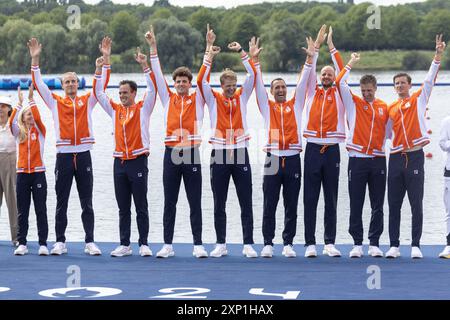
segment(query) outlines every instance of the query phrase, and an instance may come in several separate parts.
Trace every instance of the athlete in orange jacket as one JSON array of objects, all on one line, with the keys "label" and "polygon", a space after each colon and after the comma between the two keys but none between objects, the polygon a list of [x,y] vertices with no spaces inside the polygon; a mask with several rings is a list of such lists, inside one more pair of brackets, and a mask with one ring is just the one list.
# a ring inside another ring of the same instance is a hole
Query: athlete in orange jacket
[{"label": "athlete in orange jacket", "polygon": [[362,97],[353,94],[347,83],[351,68],[359,59],[359,54],[353,53],[351,59],[346,67],[342,69],[336,80],[336,84],[345,108],[349,130],[346,144],[349,156],[348,173],[348,184],[350,200],[350,212],[349,231],[354,241],[354,246],[349,255],[353,258],[359,258],[363,256],[362,244],[364,236],[362,218],[366,187],[368,186],[372,211],[371,216],[369,234],[370,244],[368,254],[375,257],[380,257],[384,254],[379,248],[379,239],[383,231],[383,208],[386,184],[386,167],[385,144],[387,134],[390,130],[388,123],[389,118],[386,103],[374,97],[377,87],[376,78],[372,75],[364,75],[360,80],[360,85]]},{"label": "athlete in orange jacket", "polygon": [[186,67],[179,67],[173,72],[172,77],[174,81],[175,93],[170,90],[164,77],[158,57],[156,41],[152,26],[145,36],[150,46],[150,56],[151,66],[155,76],[158,93],[164,109],[164,126],[166,134],[165,141],[165,149],[163,171],[164,205],[163,223],[164,231],[164,244],[161,250],[157,253],[157,257],[166,258],[175,255],[172,244],[173,238],[177,203],[181,181],[183,178],[190,209],[190,219],[194,245],[193,255],[198,258],[203,258],[209,256],[202,244],[202,211],[201,207],[202,185],[202,179],[199,147],[201,143],[201,131],[203,116],[204,100],[198,86],[194,93],[189,93],[193,76],[190,70]]},{"label": "athlete in orange jacket", "polygon": [[49,255],[47,247],[48,227],[46,202],[47,196],[47,184],[45,174],[45,167],[43,161],[43,156],[45,141],[46,129],[42,121],[37,107],[33,99],[33,87],[31,84],[28,97],[29,102],[27,107],[22,107],[23,103],[23,95],[19,87],[18,91],[19,101],[18,105],[13,111],[9,120],[12,133],[16,138],[18,154],[17,161],[17,177],[16,192],[18,208],[18,225],[19,223],[18,236],[19,246],[14,252],[15,255],[24,255],[28,253],[27,242],[29,212],[31,203],[31,195],[33,199],[36,215],[39,243],[38,255]]},{"label": "athlete in orange jacket", "polygon": [[136,103],[137,85],[134,81],[124,80],[120,82],[119,89],[120,103],[113,102],[103,90],[101,71],[104,60],[102,56],[96,60],[96,73],[94,82],[95,88],[95,94],[101,106],[112,119],[114,128],[115,147],[114,154],[114,188],[119,211],[120,245],[111,252],[111,256],[118,257],[127,256],[132,254],[130,243],[131,219],[131,198],[133,198],[136,209],[139,238],[138,242],[140,247],[139,252],[140,256],[151,256],[152,253],[148,245],[149,224],[147,194],[148,186],[149,126],[150,116],[153,110],[156,99],[156,87],[154,78],[147,62],[147,58],[138,48],[135,58],[142,68],[146,79],[147,87],[143,100]]},{"label": "athlete in orange jacket", "polygon": [[438,72],[442,55],[447,45],[442,40],[442,35],[437,35],[435,56],[423,84],[419,90],[410,95],[411,83],[411,77],[405,73],[400,73],[394,76],[393,80],[395,90],[400,98],[389,106],[389,116],[393,123],[392,136],[392,145],[388,168],[388,188],[390,249],[386,254],[386,258],[395,258],[400,256],[399,243],[401,208],[405,194],[407,191],[412,213],[412,227],[411,258],[423,258],[420,248],[420,240],[422,232],[423,220],[424,169],[424,159],[423,146],[427,145],[430,141],[427,131],[425,115],[427,106]]},{"label": "athlete in orange jacket", "polygon": [[[265,89],[259,60],[259,52],[252,57],[256,68],[256,96],[259,109],[264,119],[267,133],[267,143],[263,150],[267,152],[264,170],[263,185],[263,226],[264,247],[261,253],[262,257],[272,258],[273,252],[273,240],[275,233],[275,216],[281,188],[283,185],[283,193],[285,213],[283,236],[284,247],[282,253],[285,257],[295,257],[296,253],[293,248],[293,241],[296,233],[298,200],[301,184],[301,165],[300,154],[302,150],[301,121],[306,92],[307,81],[311,70],[311,65],[315,50],[314,41],[307,37],[308,49],[304,49],[307,54],[306,62],[301,72],[294,96],[287,101],[287,89],[285,81],[278,77],[271,82],[271,93],[275,100],[270,100]],[[258,46],[259,38],[256,45]]]},{"label": "athlete in orange jacket", "polygon": [[[65,232],[67,225],[67,209],[73,177],[75,178],[82,209],[81,215],[85,234],[85,253],[92,255],[100,255],[102,251],[94,244],[94,213],[92,203],[93,182],[92,165],[90,151],[94,142],[91,114],[97,101],[94,95],[90,93],[78,96],[78,77],[73,71],[63,74],[61,81],[65,96],[63,97],[51,92],[42,79],[39,67],[42,45],[33,37],[28,43],[31,59],[31,73],[34,86],[52,113],[56,135],[57,157],[55,168],[56,183],[55,185],[57,200],[55,222],[56,240],[51,253],[57,255],[67,253]],[[110,50],[110,39],[105,37],[100,45],[100,49],[104,55]],[[109,66],[105,65],[103,72],[106,87],[109,77]]]},{"label": "athlete in orange jacket", "polygon": [[[197,79],[197,84],[200,88],[209,110],[212,133],[210,141],[213,147],[211,158],[211,180],[214,202],[214,216],[217,241],[215,249],[209,255],[213,257],[220,257],[227,254],[226,243],[226,202],[230,177],[232,176],[235,183],[241,209],[241,218],[244,240],[243,254],[247,257],[257,257],[257,252],[252,248],[253,240],[252,180],[251,175],[251,169],[247,149],[249,136],[246,118],[247,104],[254,87],[255,79],[255,69],[247,54],[238,42],[232,42],[227,47],[232,51],[239,52],[243,63],[247,71],[247,76],[241,88],[237,89],[237,76],[232,70],[226,69],[220,77],[222,92],[212,91],[208,81],[212,61],[215,55],[220,52],[220,48],[212,46],[204,60]],[[250,46],[250,53],[258,49]]]},{"label": "athlete in orange jacket", "polygon": [[[332,28],[330,27],[327,41],[335,67],[329,66],[322,68],[320,76],[322,87],[317,86],[316,66],[317,56],[313,60],[313,64],[309,79],[305,109],[306,113],[304,136],[307,140],[304,162],[304,213],[306,257],[317,257],[315,232],[316,226],[317,206],[321,188],[323,186],[325,203],[324,222],[324,240],[325,244],[323,253],[337,258],[341,255],[335,246],[337,215],[337,202],[340,166],[340,158],[339,143],[344,142],[345,137],[344,108],[337,88],[333,86],[336,75],[343,67],[342,60],[332,41]],[[317,48],[326,40],[326,26],[323,25],[316,40]]]}]

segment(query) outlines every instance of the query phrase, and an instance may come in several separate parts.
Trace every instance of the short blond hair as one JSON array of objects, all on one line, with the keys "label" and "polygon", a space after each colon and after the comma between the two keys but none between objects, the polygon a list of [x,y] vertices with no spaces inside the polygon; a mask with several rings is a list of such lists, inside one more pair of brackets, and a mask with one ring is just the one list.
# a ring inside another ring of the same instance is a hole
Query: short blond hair
[{"label": "short blond hair", "polygon": [[237,77],[236,73],[232,70],[227,68],[222,73],[220,77],[220,83],[223,84],[224,84],[225,80],[232,80],[237,81]]},{"label": "short blond hair", "polygon": [[76,73],[74,72],[65,72],[61,77],[61,83],[63,82],[65,77],[70,76],[75,76],[75,77],[77,80],[78,83],[78,77]]}]

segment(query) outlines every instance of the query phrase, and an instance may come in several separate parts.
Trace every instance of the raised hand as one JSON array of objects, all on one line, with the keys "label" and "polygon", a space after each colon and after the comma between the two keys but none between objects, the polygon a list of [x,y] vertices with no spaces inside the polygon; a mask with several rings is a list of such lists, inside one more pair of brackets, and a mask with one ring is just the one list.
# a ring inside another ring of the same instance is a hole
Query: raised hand
[{"label": "raised hand", "polygon": [[31,38],[27,43],[28,49],[29,47],[30,56],[33,58],[39,58],[40,55],[42,50],[42,44],[40,44],[36,38]]},{"label": "raised hand", "polygon": [[28,94],[28,98],[30,101],[33,100],[34,92],[34,86],[32,81],[29,87]]},{"label": "raised hand", "polygon": [[147,60],[147,56],[141,52],[140,48],[138,46],[136,51],[135,58],[135,59],[140,65],[144,67],[148,65]]},{"label": "raised hand", "polygon": [[232,42],[228,44],[228,49],[232,51],[238,52],[242,47],[241,46],[238,42]]},{"label": "raised hand", "polygon": [[103,56],[110,56],[111,54],[111,49],[112,39],[107,36],[105,36],[102,40],[102,41],[99,45],[99,49]]},{"label": "raised hand", "polygon": [[443,35],[442,34],[438,34],[437,36],[436,34],[436,55],[442,55],[445,50],[446,46],[446,44],[443,40],[442,42]]},{"label": "raised hand", "polygon": [[327,44],[330,50],[334,49],[335,47],[333,41],[333,31],[332,26],[330,26],[328,31]]},{"label": "raised hand", "polygon": [[209,54],[210,58],[214,58],[216,55],[220,53],[221,49],[220,47],[216,46],[212,46],[209,51]]},{"label": "raised hand", "polygon": [[211,30],[209,24],[207,24],[207,28],[206,39],[207,48],[210,48],[214,43],[216,39],[216,36],[212,28]]},{"label": "raised hand", "polygon": [[249,53],[252,58],[259,58],[259,55],[263,48],[258,46],[260,45],[259,44],[260,38],[252,37],[249,43]]},{"label": "raised hand", "polygon": [[316,38],[315,43],[316,48],[320,48],[320,47],[325,40],[327,36],[326,29],[327,26],[324,24],[319,31]]},{"label": "raised hand", "polygon": [[313,57],[313,56],[315,52],[315,44],[314,40],[310,37],[306,37],[307,47],[308,48],[302,47],[302,48],[308,57]]},{"label": "raised hand", "polygon": [[156,38],[154,32],[153,27],[154,26],[150,25],[150,30],[146,32],[145,37],[146,40],[150,47],[151,48],[153,49],[156,48]]},{"label": "raised hand", "polygon": [[360,54],[355,52],[351,54],[351,59],[352,61],[357,62],[360,60]]}]

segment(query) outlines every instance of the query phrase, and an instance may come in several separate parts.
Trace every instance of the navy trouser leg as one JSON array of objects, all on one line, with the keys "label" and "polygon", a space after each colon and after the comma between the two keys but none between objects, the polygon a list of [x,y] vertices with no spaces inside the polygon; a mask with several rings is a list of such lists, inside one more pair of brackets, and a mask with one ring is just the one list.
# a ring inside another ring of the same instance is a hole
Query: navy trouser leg
[{"label": "navy trouser leg", "polygon": [[119,211],[119,220],[120,240],[120,244],[126,246],[130,246],[131,220],[131,204],[132,192],[131,183],[128,178],[126,171],[125,165],[125,161],[120,160],[122,159],[114,158],[114,185],[116,200],[118,205]]},{"label": "navy trouser leg", "polygon": [[231,171],[236,190],[237,196],[239,201],[241,212],[241,221],[243,233],[243,244],[253,244],[253,218],[252,195],[252,183],[251,168],[247,148],[243,149],[238,149],[234,150],[236,163],[232,165]]},{"label": "navy trouser leg", "polygon": [[263,215],[262,228],[264,241],[264,245],[273,245],[273,239],[275,234],[276,218],[275,220],[277,206],[279,198],[282,182],[282,174],[280,166],[280,161],[279,157],[269,154],[268,154],[265,161],[263,181]]},{"label": "navy trouser leg", "polygon": [[405,179],[407,192],[412,214],[412,240],[411,245],[419,247],[422,233],[423,221],[423,207],[424,185],[424,155],[423,150],[416,151],[407,153],[408,159],[408,164],[405,175]]},{"label": "navy trouser leg", "polygon": [[229,153],[229,150],[225,150],[213,149],[211,155],[210,173],[214,204],[214,222],[216,234],[216,242],[223,245],[226,241],[226,203],[231,172],[230,166],[226,164],[227,153]]},{"label": "navy trouser leg", "polygon": [[135,159],[127,161],[127,175],[131,185],[131,189],[136,211],[136,219],[139,236],[138,243],[139,245],[148,245],[149,219],[147,193],[148,189],[148,159],[147,155],[142,155]]},{"label": "navy trouser leg", "polygon": [[18,212],[18,236],[17,238],[20,245],[27,245],[27,236],[29,225],[28,221],[29,217],[29,212],[31,201],[31,196],[32,180],[29,174],[23,173],[18,173],[17,176],[16,189],[16,193]]},{"label": "navy trouser leg", "polygon": [[163,171],[164,202],[163,226],[164,228],[164,243],[168,244],[172,244],[173,238],[176,213],[176,208],[182,176],[182,164],[173,163],[172,156],[175,157],[173,153],[178,152],[174,149],[166,148],[164,156]]},{"label": "navy trouser leg", "polygon": [[202,209],[201,205],[202,187],[202,179],[200,157],[198,146],[184,152],[189,156],[188,161],[184,161],[182,168],[182,172],[185,189],[190,208],[190,220],[193,237],[193,241],[194,245],[202,245]]},{"label": "navy trouser leg", "polygon": [[389,230],[390,246],[397,247],[400,245],[399,239],[400,233],[401,209],[404,197],[406,193],[406,184],[404,174],[404,169],[406,165],[406,161],[400,153],[395,154],[391,154],[389,158],[388,171],[388,193],[389,215]]},{"label": "navy trouser leg", "polygon": [[90,151],[79,153],[76,156],[76,167],[74,173],[81,206],[82,210],[82,220],[83,226],[85,233],[85,242],[87,243],[94,242],[94,214],[92,202],[93,196],[93,177],[92,162],[91,158]]},{"label": "navy trouser leg", "polygon": [[301,164],[300,155],[292,155],[294,156],[285,157],[285,163],[283,168],[283,164],[281,168],[283,175],[283,188],[284,210],[285,214],[284,221],[284,229],[282,235],[284,245],[293,245],[293,240],[296,234],[297,220],[297,211],[299,194],[301,186]]},{"label": "navy trouser leg", "polygon": [[323,177],[322,168],[324,160],[323,156],[320,152],[321,146],[313,143],[307,143],[305,152],[304,167],[304,211],[305,239],[305,246],[316,244],[315,231],[316,227],[317,207],[321,187],[322,177]]},{"label": "navy trouser leg", "polygon": [[56,242],[66,242],[65,233],[67,225],[67,213],[68,201],[70,194],[75,167],[74,166],[74,155],[71,153],[58,153],[56,157],[55,172],[55,187],[57,202],[56,207],[55,224]]},{"label": "navy trouser leg", "polygon": [[322,182],[324,193],[325,208],[324,217],[324,240],[325,244],[334,244],[336,236],[337,212],[337,204],[338,190],[340,167],[340,156],[339,145],[335,144],[327,147],[324,153],[325,161],[323,168],[323,177]]},{"label": "navy trouser leg", "polygon": [[37,173],[33,173],[32,192],[33,199],[36,216],[37,221],[37,225],[39,245],[47,246],[48,231],[47,208],[46,204],[47,196],[47,184],[46,179],[45,172],[41,172]]},{"label": "navy trouser leg", "polygon": [[371,217],[368,236],[371,246],[379,246],[379,239],[384,229],[384,213],[383,209],[386,186],[386,159],[383,157],[375,157],[369,162],[373,163],[368,183],[370,203],[371,203]]},{"label": "navy trouser leg", "polygon": [[362,219],[364,200],[365,200],[366,186],[368,182],[370,173],[370,165],[368,165],[369,158],[350,157],[348,165],[348,182],[350,202],[349,232],[353,239],[355,245],[362,245],[364,236],[363,229],[363,223]]}]

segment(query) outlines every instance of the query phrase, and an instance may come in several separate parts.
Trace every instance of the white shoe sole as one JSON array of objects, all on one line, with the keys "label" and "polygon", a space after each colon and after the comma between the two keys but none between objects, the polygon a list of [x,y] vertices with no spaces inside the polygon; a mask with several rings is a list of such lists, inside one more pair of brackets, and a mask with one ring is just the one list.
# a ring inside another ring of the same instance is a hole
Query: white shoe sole
[{"label": "white shoe sole", "polygon": [[331,257],[341,257],[341,255],[339,254],[331,254],[329,253],[325,250],[322,251],[323,255],[327,255]]},{"label": "white shoe sole", "polygon": [[247,258],[256,258],[259,256],[257,255],[250,255],[242,254]]},{"label": "white shoe sole", "polygon": [[38,252],[38,255],[41,256],[49,256],[49,252]]},{"label": "white shoe sole", "polygon": [[296,254],[288,254],[282,253],[283,256],[287,258],[295,258],[296,256]]},{"label": "white shoe sole", "polygon": [[385,257],[388,259],[394,259],[400,257],[400,255],[394,255],[396,256],[392,255],[386,255]]},{"label": "white shoe sole", "polygon": [[317,257],[317,253],[312,252],[307,254],[305,252],[305,258],[315,258]]},{"label": "white shoe sole", "polygon": [[261,257],[264,258],[272,258],[273,256],[274,255],[266,254],[265,255],[261,254]]},{"label": "white shoe sole", "polygon": [[210,257],[219,258],[223,256],[227,256],[228,253],[227,250],[220,255],[214,255],[210,253]]},{"label": "white shoe sole", "polygon": [[93,256],[100,256],[101,254],[101,252],[91,252],[87,249],[84,250],[85,253],[90,255]]},{"label": "white shoe sole", "polygon": [[194,253],[193,252],[193,256],[197,258],[207,258],[208,256],[207,252],[206,254],[197,255]]},{"label": "white shoe sole", "polygon": [[157,256],[155,257],[160,258],[167,258],[172,257],[176,254],[173,252],[172,252],[167,255],[157,254]]},{"label": "white shoe sole", "polygon": [[51,255],[60,255],[67,254],[67,249],[66,249],[61,252],[57,252],[51,251]]},{"label": "white shoe sole", "polygon": [[28,252],[27,250],[26,252],[21,253],[23,252],[19,253],[14,253],[14,255],[19,256],[23,256],[29,253]]},{"label": "white shoe sole", "polygon": [[140,256],[143,257],[151,257],[152,255],[152,253],[142,253],[144,254],[140,253]]},{"label": "white shoe sole", "polygon": [[111,257],[119,257],[130,256],[132,255],[132,251],[124,254],[115,254],[111,253]]},{"label": "white shoe sole", "polygon": [[362,258],[363,255],[357,254],[350,254],[349,257],[352,258]]}]

